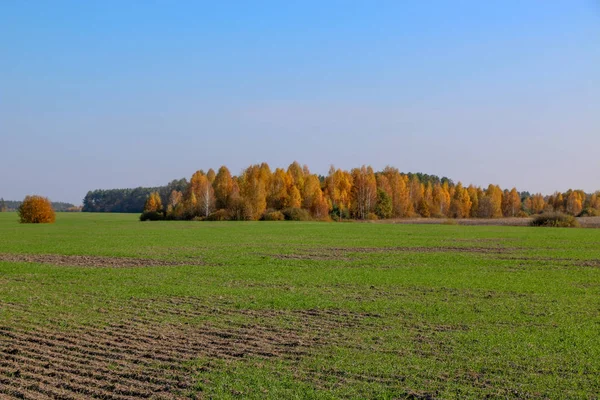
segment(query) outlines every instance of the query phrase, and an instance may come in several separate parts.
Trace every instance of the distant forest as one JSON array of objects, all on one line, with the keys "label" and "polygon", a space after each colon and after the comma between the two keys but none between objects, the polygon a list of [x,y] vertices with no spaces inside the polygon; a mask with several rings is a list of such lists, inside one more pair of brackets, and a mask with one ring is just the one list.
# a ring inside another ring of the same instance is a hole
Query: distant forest
[{"label": "distant forest", "polygon": [[122,189],[94,190],[87,193],[83,200],[82,212],[103,212],[126,213],[140,213],[143,211],[145,202],[151,193],[158,192],[165,200],[165,204],[172,191],[178,191],[182,192],[186,191],[189,185],[185,178],[178,180],[174,180],[165,186],[148,188],[144,187],[140,187],[131,189]]},{"label": "distant forest", "polygon": [[[22,203],[21,201],[11,201],[0,198],[0,212],[12,211],[16,211]],[[72,204],[63,202],[52,202],[52,205],[55,211],[61,212],[65,212],[80,211],[80,208]]]},{"label": "distant forest", "polygon": [[558,211],[577,216],[600,215],[600,192],[589,193],[579,190],[569,190],[563,193],[556,192],[551,195],[533,194],[491,184],[484,188],[471,185],[465,186],[448,178],[419,173],[403,173],[391,166],[376,172],[369,165],[347,171],[331,167],[327,176],[312,174],[308,167],[294,162],[286,169],[272,169],[265,163],[249,166],[237,176],[232,175],[227,167],[223,166],[218,170],[196,171],[189,181],[185,179],[175,180],[165,186],[153,188],[98,190],[88,192],[84,200],[83,211],[96,212],[121,212],[138,213],[147,211],[168,219],[250,220],[271,219],[374,219],[417,217],[455,218],[480,218],[523,217],[548,211]]}]

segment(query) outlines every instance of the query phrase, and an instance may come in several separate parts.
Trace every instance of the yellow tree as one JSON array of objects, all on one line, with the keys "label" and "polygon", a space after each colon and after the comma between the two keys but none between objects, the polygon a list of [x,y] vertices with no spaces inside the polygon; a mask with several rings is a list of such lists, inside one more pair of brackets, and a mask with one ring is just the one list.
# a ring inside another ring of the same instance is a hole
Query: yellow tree
[{"label": "yellow tree", "polygon": [[304,196],[302,202],[302,207],[310,211],[313,207],[313,204],[317,202],[322,198],[322,194],[321,185],[317,175],[312,174],[305,177],[304,188]]},{"label": "yellow tree", "polygon": [[303,201],[303,207],[308,210],[316,219],[322,219],[328,216],[329,210],[329,205],[322,191],[320,181],[317,175],[308,175],[305,179],[304,191],[305,195]]},{"label": "yellow tree", "polygon": [[230,172],[226,166],[221,166],[218,171],[213,182],[212,183],[214,191],[215,199],[215,204],[218,209],[225,209],[229,207],[229,201],[232,195],[233,189],[233,179]]},{"label": "yellow tree", "polygon": [[292,186],[290,178],[283,169],[277,168],[273,174],[269,186],[267,199],[268,207],[278,210],[285,208],[288,203],[289,196],[288,189]]},{"label": "yellow tree", "polygon": [[213,184],[216,178],[216,176],[215,172],[211,167],[207,173],[206,175],[208,180],[211,185]]},{"label": "yellow tree", "polygon": [[190,219],[198,215],[198,202],[195,193],[189,186],[184,195],[183,202],[183,212],[184,216]]},{"label": "yellow tree", "polygon": [[436,182],[433,187],[432,192],[432,202],[435,208],[432,216],[439,217],[448,216],[449,214],[451,198],[450,195],[448,182],[444,182],[443,184]]},{"label": "yellow tree", "polygon": [[178,205],[182,202],[183,196],[182,192],[173,189],[169,196],[167,206],[166,212],[168,216],[176,217],[175,212],[174,212]]},{"label": "yellow tree", "polygon": [[546,207],[546,203],[542,194],[538,193],[531,197],[531,212],[534,214],[538,214],[543,212]]},{"label": "yellow tree", "polygon": [[410,179],[408,187],[409,189],[409,195],[411,204],[413,210],[417,210],[418,208],[424,193],[424,189],[419,179],[415,174]]},{"label": "yellow tree", "polygon": [[366,219],[367,215],[372,211],[376,203],[377,195],[377,190],[376,179],[373,170],[370,166],[367,167],[363,165],[360,169],[356,168],[351,171],[353,180],[352,201],[354,215],[360,219]]},{"label": "yellow tree", "polygon": [[521,208],[521,201],[520,196],[516,188],[512,188],[510,191],[506,190],[504,191],[502,201],[502,212],[505,217],[515,217],[519,212]]},{"label": "yellow tree", "polygon": [[583,197],[579,191],[572,191],[567,195],[566,208],[566,212],[572,215],[577,215],[582,212],[583,206]]},{"label": "yellow tree", "polygon": [[565,203],[563,195],[560,193],[556,192],[554,196],[553,202],[552,206],[553,206],[554,211],[564,211],[565,209]]},{"label": "yellow tree", "polygon": [[502,217],[502,199],[503,195],[502,191],[498,186],[490,184],[486,190],[484,196],[479,199],[478,217],[485,218],[497,218]]},{"label": "yellow tree", "polygon": [[296,160],[292,164],[290,164],[287,170],[287,174],[290,176],[292,185],[296,186],[301,196],[303,195],[305,175],[305,171]]},{"label": "yellow tree", "polygon": [[193,193],[196,195],[198,207],[200,214],[207,218],[215,209],[215,197],[214,190],[210,181],[209,180],[207,175],[202,175],[198,177],[197,186],[197,192]]},{"label": "yellow tree", "polygon": [[458,218],[464,218],[469,216],[471,210],[472,202],[469,195],[468,191],[463,186],[460,181],[454,188],[453,197],[451,203],[451,216]]},{"label": "yellow tree", "polygon": [[325,183],[328,196],[331,200],[333,208],[337,208],[340,212],[340,216],[349,209],[352,195],[353,180],[351,174],[340,169],[335,169],[332,165]]},{"label": "yellow tree", "polygon": [[241,196],[244,202],[246,215],[251,219],[258,220],[262,215],[266,209],[266,204],[268,177],[266,174],[267,170],[263,165],[254,165],[247,168],[243,173],[239,180]]},{"label": "yellow tree", "polygon": [[287,199],[286,198],[285,206],[291,208],[300,208],[302,204],[302,198],[301,194],[299,190],[295,185],[291,185],[289,191],[289,195]]},{"label": "yellow tree", "polygon": [[426,185],[424,185],[424,191],[423,200],[427,205],[427,207],[429,211],[429,215],[430,215],[430,211],[433,205],[433,186],[431,182],[432,181],[428,181]]},{"label": "yellow tree", "polygon": [[472,185],[469,185],[467,189],[468,194],[471,201],[471,207],[469,211],[469,217],[476,217],[479,204],[479,194],[477,188]]},{"label": "yellow tree", "polygon": [[162,202],[160,196],[158,192],[152,192],[147,199],[145,203],[144,210],[144,212],[161,212],[163,207],[162,206]]},{"label": "yellow tree", "polygon": [[406,183],[403,177],[397,169],[388,166],[381,172],[387,179],[390,190],[389,194],[392,200],[392,216],[398,218],[405,217],[410,215],[410,204],[408,188],[407,189]]}]

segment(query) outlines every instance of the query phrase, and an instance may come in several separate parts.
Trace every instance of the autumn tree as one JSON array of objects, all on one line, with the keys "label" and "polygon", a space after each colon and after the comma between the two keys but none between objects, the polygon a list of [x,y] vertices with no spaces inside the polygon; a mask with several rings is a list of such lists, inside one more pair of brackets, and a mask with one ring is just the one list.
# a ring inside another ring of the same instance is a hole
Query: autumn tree
[{"label": "autumn tree", "polygon": [[183,214],[183,195],[181,191],[173,190],[169,196],[168,200],[167,205],[166,213],[168,218],[173,219],[181,219]]},{"label": "autumn tree", "polygon": [[321,183],[317,175],[311,174],[305,177],[304,188],[303,208],[309,210],[313,216],[313,217],[321,219],[327,216],[329,211],[329,205],[325,197],[321,188]]},{"label": "autumn tree", "polygon": [[286,200],[285,204],[286,208],[297,208],[301,207],[302,201],[302,196],[300,191],[297,186],[296,186],[292,184],[289,189],[289,195]]},{"label": "autumn tree", "polygon": [[561,212],[565,211],[565,202],[562,193],[559,193],[557,191],[553,197],[552,206],[554,210],[554,211]]},{"label": "autumn tree", "polygon": [[469,211],[469,217],[477,217],[477,212],[479,205],[479,198],[481,197],[480,192],[477,188],[472,185],[468,185],[467,192],[471,201],[471,207]]},{"label": "autumn tree", "polygon": [[535,194],[531,197],[531,213],[536,214],[542,213],[546,207],[546,203],[542,194],[539,193]]},{"label": "autumn tree", "polygon": [[521,199],[519,194],[515,187],[510,190],[510,191],[506,190],[503,192],[502,203],[502,210],[503,216],[508,217],[514,217],[518,214],[521,209]]},{"label": "autumn tree", "polygon": [[352,196],[353,180],[352,175],[346,171],[339,169],[335,169],[335,167],[331,165],[325,184],[327,194],[331,201],[333,209],[337,209],[341,218],[344,213],[349,210]]},{"label": "autumn tree", "polygon": [[21,223],[51,223],[55,222],[55,212],[50,201],[46,198],[41,196],[34,195],[32,196],[26,196],[17,211]]},{"label": "autumn tree", "polygon": [[225,209],[229,206],[229,202],[232,195],[233,189],[233,179],[231,174],[229,170],[226,166],[221,166],[218,171],[212,184],[214,192],[215,198],[215,202],[216,208],[221,209]]},{"label": "autumn tree", "polygon": [[396,218],[407,217],[410,213],[410,202],[409,195],[405,180],[399,171],[395,168],[387,166],[382,172],[381,175],[385,176],[387,185],[382,185],[381,188],[387,191],[391,198],[392,202],[392,215]]},{"label": "autumn tree", "polygon": [[469,216],[471,210],[472,202],[469,195],[468,190],[464,188],[460,182],[459,182],[454,189],[453,197],[451,201],[451,206],[450,213],[452,217],[457,218],[465,218]]},{"label": "autumn tree", "polygon": [[201,216],[208,217],[215,209],[215,199],[214,190],[208,176],[204,176],[200,178],[200,185],[199,185],[197,198],[198,202],[198,206]]},{"label": "autumn tree", "polygon": [[424,193],[424,188],[419,179],[417,175],[413,175],[408,184],[409,194],[410,201],[412,206],[412,210],[417,210],[420,202],[423,197]]},{"label": "autumn tree", "polygon": [[271,178],[268,190],[267,201],[267,207],[273,209],[280,210],[286,207],[289,203],[289,189],[291,188],[292,184],[290,176],[281,168],[276,168]]},{"label": "autumn tree", "polygon": [[441,217],[448,216],[450,207],[451,199],[448,187],[447,181],[442,184],[436,182],[433,187],[432,192],[432,200],[434,208],[432,215],[436,217]]},{"label": "autumn tree", "polygon": [[497,218],[502,217],[502,198],[503,194],[501,189],[498,186],[490,184],[486,190],[484,196],[479,200],[479,204],[478,217],[485,218]]},{"label": "autumn tree", "polygon": [[267,188],[269,183],[270,171],[267,165],[263,163],[262,165],[254,165],[247,168],[243,173],[239,180],[240,189],[240,193],[245,205],[245,212],[250,219],[257,220],[260,218],[266,209]]},{"label": "autumn tree", "polygon": [[356,168],[351,171],[353,181],[352,200],[353,211],[355,216],[360,219],[366,219],[368,213],[370,213],[376,203],[377,192],[376,179],[372,168],[363,165],[361,168]]},{"label": "autumn tree", "polygon": [[566,204],[566,212],[572,215],[577,216],[582,211],[583,207],[583,199],[584,195],[582,196],[581,192],[577,191],[569,191],[567,195]]},{"label": "autumn tree", "polygon": [[147,213],[153,212],[158,213],[162,212],[163,208],[162,203],[160,196],[158,192],[152,192],[148,197],[144,206],[144,212]]},{"label": "autumn tree", "polygon": [[211,167],[206,174],[206,176],[208,180],[211,185],[213,184],[216,178],[216,176],[215,172]]},{"label": "autumn tree", "polygon": [[305,169],[308,170],[307,166],[303,169],[297,161],[295,161],[288,166],[287,173],[291,180],[291,184],[297,188],[301,196],[303,195],[304,185],[305,173]]}]

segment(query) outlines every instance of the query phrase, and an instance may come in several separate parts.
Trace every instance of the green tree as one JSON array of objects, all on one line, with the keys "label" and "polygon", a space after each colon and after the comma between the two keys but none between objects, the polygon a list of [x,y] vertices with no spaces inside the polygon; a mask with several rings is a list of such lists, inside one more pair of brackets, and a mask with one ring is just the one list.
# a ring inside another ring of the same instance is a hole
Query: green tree
[{"label": "green tree", "polygon": [[375,208],[375,212],[378,217],[382,219],[391,218],[393,211],[393,206],[391,198],[385,190],[378,188],[377,191],[377,203]]}]

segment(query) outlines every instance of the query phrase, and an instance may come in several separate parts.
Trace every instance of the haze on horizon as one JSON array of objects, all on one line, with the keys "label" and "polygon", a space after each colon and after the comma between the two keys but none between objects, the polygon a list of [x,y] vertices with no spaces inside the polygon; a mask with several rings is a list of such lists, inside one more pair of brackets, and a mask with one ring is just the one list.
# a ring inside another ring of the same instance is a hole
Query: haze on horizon
[{"label": "haze on horizon", "polygon": [[278,2],[204,4],[200,2],[100,2],[52,1],[0,2],[0,197],[18,201],[28,194],[41,194],[53,200],[80,204],[87,190],[162,185],[173,179],[190,176],[194,171],[227,165],[235,174],[250,164],[266,161],[272,167],[285,167],[295,160],[308,165],[314,173],[326,174],[330,164],[346,169],[370,163],[376,171],[390,164],[405,172],[425,172],[483,186],[492,183],[545,194],[569,189],[600,190],[600,4],[594,0],[509,2],[443,1],[321,2],[282,3]]}]

